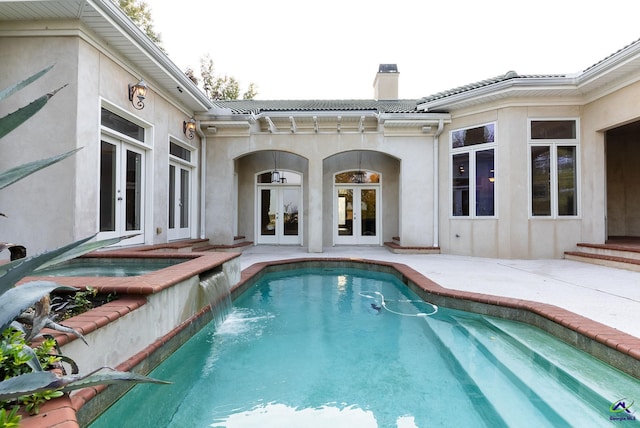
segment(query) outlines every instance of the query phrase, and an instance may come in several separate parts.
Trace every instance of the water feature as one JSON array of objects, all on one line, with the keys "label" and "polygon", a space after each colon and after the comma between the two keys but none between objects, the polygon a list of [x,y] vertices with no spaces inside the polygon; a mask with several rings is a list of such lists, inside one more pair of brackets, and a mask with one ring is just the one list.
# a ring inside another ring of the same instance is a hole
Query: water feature
[{"label": "water feature", "polygon": [[315,269],[269,274],[235,300],[232,311],[221,325],[210,324],[151,373],[155,377],[175,382],[170,386],[138,385],[94,422],[90,428],[121,426],[152,427],[329,427],[398,427],[405,428],[439,426],[474,427],[531,426],[605,426],[619,422],[615,418],[633,418],[631,403],[640,397],[640,382],[530,326],[515,322],[423,304],[396,276],[352,269]]},{"label": "water feature", "polygon": [[220,326],[227,317],[231,311],[232,304],[231,297],[229,280],[224,272],[220,271],[203,275],[200,279],[200,287],[204,294],[206,300],[211,306],[210,314],[214,326]]}]

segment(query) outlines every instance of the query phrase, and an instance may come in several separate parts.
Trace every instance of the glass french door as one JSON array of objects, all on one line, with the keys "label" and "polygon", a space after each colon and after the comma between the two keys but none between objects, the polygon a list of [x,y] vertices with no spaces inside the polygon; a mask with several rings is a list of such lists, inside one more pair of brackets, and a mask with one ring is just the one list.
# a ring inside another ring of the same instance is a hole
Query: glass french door
[{"label": "glass french door", "polygon": [[335,244],[360,245],[376,245],[380,244],[379,224],[379,214],[378,187],[360,186],[340,186],[336,187],[334,216],[335,220],[335,227],[334,240]]},{"label": "glass french door", "polygon": [[171,162],[169,166],[169,198],[168,227],[168,240],[186,239],[191,237],[190,216],[191,192],[191,169],[180,164]]},{"label": "glass french door", "polygon": [[120,243],[131,244],[144,243],[144,190],[145,186],[144,179],[145,157],[144,150],[116,139],[103,137],[101,142],[100,167],[99,216],[99,239],[106,239],[131,235],[137,235]]},{"label": "glass french door", "polygon": [[258,229],[257,240],[259,244],[301,244],[300,237],[298,209],[300,205],[300,187],[284,187],[280,185],[274,186],[258,186],[258,203],[257,208],[258,216],[257,221]]}]

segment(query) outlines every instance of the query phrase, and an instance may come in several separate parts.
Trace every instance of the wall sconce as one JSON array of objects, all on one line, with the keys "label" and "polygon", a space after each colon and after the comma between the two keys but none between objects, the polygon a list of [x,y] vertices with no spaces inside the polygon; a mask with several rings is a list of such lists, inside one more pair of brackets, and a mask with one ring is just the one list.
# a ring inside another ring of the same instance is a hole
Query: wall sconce
[{"label": "wall sconce", "polygon": [[187,139],[191,140],[195,137],[196,122],[194,118],[192,118],[187,121],[183,121],[183,132],[185,135]]},{"label": "wall sconce", "polygon": [[[128,91],[129,99],[136,110],[140,110],[144,108],[143,100],[145,99],[147,90],[148,88],[145,82],[141,79],[138,83],[134,85],[130,84],[128,85],[129,93]],[[134,96],[137,97],[138,102],[134,102]]]}]

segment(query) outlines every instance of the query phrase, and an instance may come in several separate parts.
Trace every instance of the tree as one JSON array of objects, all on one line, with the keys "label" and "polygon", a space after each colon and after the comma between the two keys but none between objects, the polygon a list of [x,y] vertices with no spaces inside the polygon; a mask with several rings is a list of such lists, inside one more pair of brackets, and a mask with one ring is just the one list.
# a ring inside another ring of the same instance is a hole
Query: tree
[{"label": "tree", "polygon": [[155,31],[150,6],[143,0],[111,0],[127,15],[162,51],[166,53],[161,45],[162,41],[161,38],[161,34]]},{"label": "tree", "polygon": [[[201,58],[201,66],[202,88],[210,99],[215,100],[235,100],[239,98],[240,92],[239,82],[232,76],[223,75],[225,76],[216,75],[213,61],[208,54]],[[250,83],[247,89],[243,94],[243,99],[253,99],[257,94],[257,89],[255,83]],[[186,74],[192,79],[193,71],[187,68]]]},{"label": "tree", "polygon": [[[226,75],[222,76],[214,74],[214,65],[211,58],[208,54],[201,58],[200,71],[202,82],[202,88],[210,99],[215,100],[234,100],[239,98],[240,94],[240,89],[239,82],[232,76]],[[112,0],[163,52],[167,53],[161,45],[161,34],[155,31],[150,7],[145,0]],[[257,94],[257,87],[254,83],[250,83],[246,90],[242,95],[242,99],[254,99]],[[199,80],[192,68],[187,68],[183,73],[198,86]]]}]

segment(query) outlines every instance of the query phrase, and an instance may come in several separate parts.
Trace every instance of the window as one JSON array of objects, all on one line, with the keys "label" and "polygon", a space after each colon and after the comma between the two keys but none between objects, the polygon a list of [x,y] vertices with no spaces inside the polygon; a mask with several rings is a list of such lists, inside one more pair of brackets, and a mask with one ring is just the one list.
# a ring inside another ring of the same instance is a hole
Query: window
[{"label": "window", "polygon": [[577,190],[578,176],[578,153],[577,120],[530,120],[530,137],[529,141],[531,192],[531,215],[535,217],[539,216],[558,217],[578,215],[578,194]]},{"label": "window", "polygon": [[451,131],[451,157],[452,215],[458,217],[486,217],[495,215],[495,124],[489,124],[477,127]]},{"label": "window", "polygon": [[169,145],[169,153],[168,212],[168,240],[186,239],[191,237],[193,224],[192,219],[193,212],[194,207],[193,182],[195,171],[195,166],[192,160],[195,156],[195,149],[191,147],[178,144],[170,140]]}]

